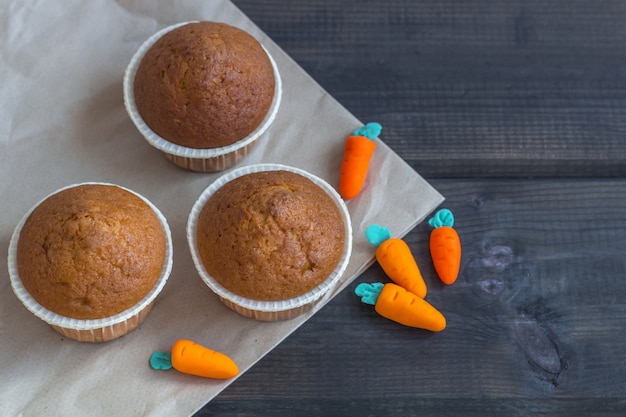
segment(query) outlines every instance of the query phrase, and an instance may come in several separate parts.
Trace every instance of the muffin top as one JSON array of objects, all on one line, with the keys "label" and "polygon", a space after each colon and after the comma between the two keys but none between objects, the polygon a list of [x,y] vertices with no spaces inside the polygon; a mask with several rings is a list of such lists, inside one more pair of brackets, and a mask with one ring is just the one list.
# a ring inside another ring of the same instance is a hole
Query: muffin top
[{"label": "muffin top", "polygon": [[283,300],[299,296],[313,289],[325,280],[337,266],[341,258],[346,237],[344,223],[339,209],[329,195],[310,180],[298,174],[283,170],[252,173],[234,179],[218,189],[209,199],[199,214],[196,237],[199,254],[208,273],[229,291],[247,298],[266,301]]},{"label": "muffin top", "polygon": [[223,23],[211,22],[198,22],[183,25],[165,34],[146,52],[139,65],[134,80],[134,98],[139,113],[147,125],[162,138],[179,145],[191,148],[216,148],[232,144],[252,133],[261,123],[268,112],[274,96],[275,80],[273,67],[267,54],[258,41],[245,31]]},{"label": "muffin top", "polygon": [[85,184],[65,189],[47,198],[32,211],[21,230],[17,246],[17,267],[20,278],[25,288],[35,300],[47,309],[63,316],[79,319],[96,319],[114,315],[136,304],[152,289],[161,273],[164,262],[166,249],[166,237],[158,216],[142,199],[130,192],[115,186],[100,184]]}]

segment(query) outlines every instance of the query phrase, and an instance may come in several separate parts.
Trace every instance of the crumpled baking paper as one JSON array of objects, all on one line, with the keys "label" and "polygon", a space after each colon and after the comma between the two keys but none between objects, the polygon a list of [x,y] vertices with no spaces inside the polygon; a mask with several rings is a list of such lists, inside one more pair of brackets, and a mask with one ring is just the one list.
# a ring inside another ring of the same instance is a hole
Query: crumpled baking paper
[{"label": "crumpled baking paper", "polygon": [[[403,236],[443,201],[443,197],[383,143],[377,147],[364,191],[348,204],[354,231],[353,256],[340,286],[326,296],[314,311],[289,321],[265,323],[241,317],[221,304],[195,273],[185,235],[186,218],[197,196],[220,175],[186,171],[175,166],[141,137],[125,111],[122,92],[123,72],[138,46],[159,29],[185,20],[220,20],[246,30],[265,45],[277,62],[283,81],[283,102],[273,125],[242,165],[265,162],[280,163],[308,170],[336,187],[345,137],[363,124],[341,106],[235,6],[226,0],[199,1],[112,1],[108,0],[48,2],[30,1],[5,2],[0,9],[0,145],[0,297],[0,365],[1,371],[0,416],[112,416],[117,415],[184,416],[194,413],[232,382],[198,378],[173,371],[152,371],[147,361],[154,350],[168,350],[176,339],[187,338],[231,356],[244,373],[341,290],[373,262],[373,250],[364,237],[365,228],[372,223],[384,224],[397,236]],[[153,202],[167,218],[173,233],[174,255],[173,272],[144,324],[126,336],[103,344],[88,344],[65,339],[23,307],[11,290],[6,261],[10,235],[24,213],[45,196],[59,188],[84,181],[112,182],[137,191]]]}]

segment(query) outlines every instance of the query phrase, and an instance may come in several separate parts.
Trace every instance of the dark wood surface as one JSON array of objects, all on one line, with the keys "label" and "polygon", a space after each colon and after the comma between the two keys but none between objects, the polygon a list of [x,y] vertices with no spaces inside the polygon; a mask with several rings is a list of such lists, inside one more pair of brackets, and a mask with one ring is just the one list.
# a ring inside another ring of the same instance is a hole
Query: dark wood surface
[{"label": "dark wood surface", "polygon": [[464,251],[459,281],[446,288],[436,280],[428,255],[429,226],[421,223],[405,237],[430,285],[428,299],[446,315],[449,328],[438,334],[403,327],[377,315],[352,293],[359,282],[387,281],[377,263],[226,390],[198,412],[197,416],[574,416],[626,416],[626,90],[626,1],[462,1],[234,0],[240,8],[345,107],[363,121],[379,121],[383,126],[382,139],[447,198],[445,206],[454,212]]}]

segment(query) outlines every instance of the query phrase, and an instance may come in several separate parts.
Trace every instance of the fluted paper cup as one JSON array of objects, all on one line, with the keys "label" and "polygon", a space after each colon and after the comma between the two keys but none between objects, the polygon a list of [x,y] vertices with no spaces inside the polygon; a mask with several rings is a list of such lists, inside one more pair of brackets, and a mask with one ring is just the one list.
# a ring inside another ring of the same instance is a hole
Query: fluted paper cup
[{"label": "fluted paper cup", "polygon": [[[312,309],[321,298],[338,284],[345,271],[350,259],[352,248],[352,231],[349,213],[343,200],[335,190],[326,182],[320,178],[300,169],[278,164],[260,164],[243,167],[232,171],[219,178],[202,192],[192,208],[188,219],[187,230],[187,237],[194,264],[201,278],[226,306],[243,316],[262,321],[274,321],[288,319],[298,316]],[[310,180],[328,194],[339,209],[344,226],[345,236],[343,251],[337,266],[323,282],[313,289],[299,296],[284,300],[270,301],[256,300],[240,296],[227,289],[209,274],[203,264],[197,245],[197,229],[199,216],[204,206],[211,197],[220,187],[234,179],[252,173],[267,171],[280,171],[280,170],[293,172]]]},{"label": "fluted paper cup", "polygon": [[282,82],[277,65],[270,53],[263,47],[273,67],[275,80],[275,91],[272,103],[264,119],[254,131],[247,136],[230,145],[216,148],[208,148],[202,149],[185,147],[171,142],[155,133],[144,121],[137,109],[134,96],[134,81],[138,66],[146,52],[164,35],[172,30],[193,22],[183,22],[163,29],[151,36],[135,53],[126,69],[123,83],[125,107],[132,121],[149,144],[163,152],[167,158],[177,165],[189,170],[203,172],[216,172],[224,170],[233,166],[246,157],[273,122],[280,106],[282,95]]},{"label": "fluted paper cup", "polygon": [[[52,193],[43,199],[26,213],[17,225],[14,231],[10,242],[8,256],[8,266],[11,284],[13,291],[17,297],[30,312],[47,323],[55,330],[66,337],[83,342],[104,342],[121,337],[134,329],[142,323],[151,310],[156,297],[162,290],[171,272],[173,255],[171,233],[166,219],[156,206],[143,196],[129,189],[114,184],[89,182],[64,187]],[[43,201],[55,194],[70,188],[87,184],[94,184],[118,187],[135,195],[145,202],[156,214],[162,226],[166,242],[166,251],[161,273],[152,289],[136,304],[125,310],[112,316],[95,319],[78,319],[61,315],[46,308],[37,302],[24,286],[19,275],[17,261],[17,248],[22,228],[30,215]]]}]

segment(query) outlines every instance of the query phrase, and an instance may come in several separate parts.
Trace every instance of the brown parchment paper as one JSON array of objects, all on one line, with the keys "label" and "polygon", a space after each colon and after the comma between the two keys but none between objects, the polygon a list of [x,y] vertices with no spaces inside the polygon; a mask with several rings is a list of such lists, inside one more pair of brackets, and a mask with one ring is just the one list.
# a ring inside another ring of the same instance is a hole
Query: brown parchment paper
[{"label": "brown parchment paper", "polygon": [[[227,0],[185,1],[24,1],[2,1],[0,13],[0,229],[0,416],[186,416],[199,409],[233,381],[217,381],[180,374],[176,371],[159,372],[149,369],[148,358],[154,350],[168,350],[175,339],[188,338],[233,357],[243,373],[285,338],[373,262],[373,250],[364,238],[364,230],[371,222],[387,225],[395,236],[403,236],[442,202],[444,198],[383,143],[379,142],[363,194],[348,203],[354,230],[353,256],[340,286],[326,296],[313,312],[289,321],[264,323],[238,316],[220,303],[195,272],[185,237],[186,218],[196,198],[219,174],[190,173],[175,166],[143,139],[128,117],[123,104],[122,79],[127,64],[141,43],[160,28],[182,21],[211,20],[226,22],[247,30],[263,43],[277,62],[283,81],[284,97],[275,122],[248,158],[239,165],[265,162],[280,163],[308,170],[337,187],[344,138],[362,123],[335,101],[238,9]],[[65,339],[27,311],[12,292],[7,271],[6,256],[11,235],[23,214],[42,198],[60,187],[86,181],[112,182],[135,190],[152,201],[167,218],[173,234],[174,260],[172,273],[146,321],[136,330],[117,340],[101,344],[87,344]]]}]

